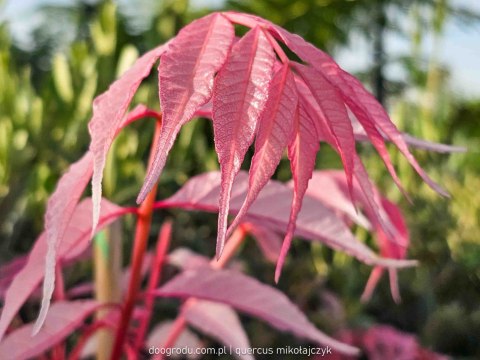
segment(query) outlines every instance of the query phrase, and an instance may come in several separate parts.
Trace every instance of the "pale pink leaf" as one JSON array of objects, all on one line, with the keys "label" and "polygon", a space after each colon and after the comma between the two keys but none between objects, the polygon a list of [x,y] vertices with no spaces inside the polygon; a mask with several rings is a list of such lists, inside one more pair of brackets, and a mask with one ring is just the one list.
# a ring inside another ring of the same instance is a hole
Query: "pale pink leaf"
[{"label": "pale pink leaf", "polygon": [[[388,267],[405,267],[414,266],[417,262],[410,260],[396,260],[380,258],[364,244],[355,238],[345,223],[331,210],[320,201],[309,196],[305,196],[302,208],[297,219],[296,234],[307,240],[314,241],[319,241],[336,250],[341,250],[367,264]],[[252,219],[265,225],[276,232],[285,232],[289,219],[289,213],[293,191],[287,185],[271,180],[259,195],[247,214],[249,220]],[[168,199],[158,202],[155,207],[167,208],[172,207],[213,212],[218,211],[218,197],[221,185],[221,176],[219,172],[210,172],[190,179],[181,190]],[[236,179],[232,190],[231,211],[235,212],[239,210],[247,192],[248,176],[245,172],[240,172]]]},{"label": "pale pink leaf", "polygon": [[159,72],[160,101],[163,114],[162,129],[158,143],[155,149],[153,164],[148,171],[144,184],[136,202],[141,203],[155,184],[165,164],[167,156],[181,127],[190,120],[198,110],[210,100],[212,93],[215,73],[220,70],[226,59],[235,35],[233,26],[222,14],[215,13],[195,21],[183,28],[172,42],[160,61]]},{"label": "pale pink leaf", "polygon": [[251,30],[233,46],[229,58],[215,79],[213,99],[213,119],[215,147],[219,159],[222,176],[222,189],[219,200],[219,211],[217,241],[217,257],[221,254],[224,245],[227,227],[227,218],[229,211],[230,194],[233,181],[239,170],[247,151],[253,140],[257,124],[267,99],[272,69],[275,58],[273,50],[266,36],[259,27]]},{"label": "pale pink leaf", "polygon": [[28,260],[28,255],[21,255],[4,264],[0,268],[0,300],[4,298],[9,287],[13,279],[18,273],[25,265]]},{"label": "pale pink leaf", "polygon": [[[214,302],[203,300],[196,300],[184,309],[183,314],[189,324],[203,333],[212,337],[217,340],[228,348],[237,349],[250,349],[249,341],[236,312],[229,306],[218,302]],[[248,360],[254,360],[253,356],[246,354],[242,354],[237,358]]]},{"label": "pale pink leaf", "polygon": [[[359,184],[354,183],[354,201],[364,207],[369,220],[367,229],[371,228],[371,223],[376,234],[376,239],[379,245],[380,253],[383,257],[395,259],[405,259],[409,240],[408,230],[400,210],[397,206],[386,199],[379,196],[378,191],[373,185],[367,187],[373,192],[367,196]],[[337,211],[346,215],[358,224],[363,226],[363,215],[354,213],[352,205],[348,203],[348,193],[346,180],[343,172],[336,170],[318,171],[313,173],[311,185],[307,191],[308,194],[319,199],[329,207]],[[368,301],[384,270],[382,267],[376,267],[372,272],[362,296],[362,301]],[[390,276],[391,292],[393,297],[396,302],[400,301],[397,280],[396,269],[389,269]],[[386,233],[380,220],[379,216],[383,217],[383,223],[392,228],[390,232]],[[376,207],[376,211],[372,210],[371,207]]]},{"label": "pale pink leaf", "polygon": [[167,259],[168,263],[183,270],[190,269],[203,266],[208,266],[210,261],[207,257],[198,254],[194,252],[187,248],[177,248],[168,255]]},{"label": "pale pink leaf", "polygon": [[49,307],[55,284],[55,268],[57,257],[57,250],[61,241],[64,236],[76,206],[81,196],[91,177],[92,170],[93,154],[89,150],[80,160],[70,166],[69,170],[60,179],[54,192],[50,197],[47,204],[47,208],[45,216],[45,228],[47,247],[47,251],[45,259],[45,280],[43,286],[43,294],[40,312],[34,327],[35,333],[39,330],[46,316]]},{"label": "pale pink leaf", "polygon": [[282,245],[282,238],[278,232],[270,228],[261,222],[249,219],[247,215],[246,222],[241,223],[248,233],[250,233],[254,237],[259,247],[266,259],[270,261],[275,263],[277,261]]},{"label": "pale pink leaf", "polygon": [[125,113],[135,93],[143,79],[148,76],[153,65],[168,47],[168,44],[158,47],[145,54],[136,61],[133,66],[109,87],[109,89],[95,99],[93,105],[93,116],[88,125],[91,138],[90,151],[92,152],[94,160],[92,184],[92,195],[94,207],[93,212],[93,232],[96,227],[100,211],[99,207],[101,199],[101,186],[106,158],[109,149],[123,122]]},{"label": "pale pink leaf", "polygon": [[[6,292],[4,304],[0,320],[0,340],[3,338],[8,326],[18,311],[32,293],[38,287],[45,275],[45,259],[47,252],[46,234],[42,233],[35,243],[33,248],[30,252],[28,259],[24,267],[17,273]],[[59,245],[56,258],[61,263],[79,255],[87,248],[90,243],[91,228],[92,200],[86,199],[77,206],[67,229],[65,238]],[[100,221],[100,227],[106,226],[120,216],[126,213],[126,209],[121,208],[103,199]]]},{"label": "pale pink leaf", "polygon": [[84,301],[65,302],[67,301],[57,302],[53,304],[47,316],[43,327],[36,335],[32,337],[33,324],[27,324],[15,330],[6,337],[0,343],[0,359],[13,359],[18,360],[29,359],[37,356],[41,354],[63,340],[68,336],[77,328],[82,325],[84,320],[94,312],[98,307],[97,302],[92,300],[82,300]]},{"label": "pale pink leaf", "polygon": [[280,161],[285,150],[291,139],[297,103],[297,96],[293,74],[291,72],[289,64],[285,64],[277,70],[271,82],[267,101],[263,112],[257,126],[257,133],[255,143],[255,151],[249,171],[249,186],[247,195],[242,206],[230,227],[229,234],[240,223],[250,207],[274,173]]},{"label": "pale pink leaf", "polygon": [[241,311],[263,320],[281,331],[288,331],[298,336],[322,345],[330,346],[337,351],[347,354],[358,354],[358,349],[340,342],[323,333],[314,326],[298,308],[279,290],[261,283],[254,279],[239,273],[227,270],[215,270],[206,267],[193,270],[185,271],[154,292],[157,296],[186,298],[194,297],[221,303],[229,305]]},{"label": "pale pink leaf", "polygon": [[[335,170],[324,170],[313,172],[307,192],[311,196],[318,199],[337,213],[340,217],[343,215],[347,216],[350,220],[368,230],[372,230],[372,226],[370,222],[361,212],[356,210],[349,196],[346,183],[345,175],[343,171]],[[357,183],[354,183],[354,200],[356,194],[361,191],[359,188]],[[345,183],[345,187],[341,185]]]}]

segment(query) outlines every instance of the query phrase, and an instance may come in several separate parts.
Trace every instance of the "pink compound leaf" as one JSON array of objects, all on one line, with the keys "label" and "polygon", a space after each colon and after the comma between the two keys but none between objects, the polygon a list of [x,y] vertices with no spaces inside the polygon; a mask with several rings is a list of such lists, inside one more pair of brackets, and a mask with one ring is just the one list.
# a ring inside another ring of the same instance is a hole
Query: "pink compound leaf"
[{"label": "pink compound leaf", "polygon": [[299,36],[294,35],[279,27],[272,24],[271,29],[277,37],[281,38],[287,46],[305,61],[322,73],[326,78],[342,95],[345,102],[355,115],[364,128],[370,140],[377,150],[394,180],[401,190],[402,188],[395,170],[391,162],[390,157],[384,143],[383,137],[379,131],[380,130],[393,142],[426,183],[433,189],[443,196],[448,196],[448,193],[444,190],[429,177],[419,165],[409,150],[402,135],[391,121],[386,112],[374,97],[363,86],[360,81],[340,68],[331,57],[307,42]]},{"label": "pink compound leaf", "polygon": [[259,28],[254,28],[234,45],[228,60],[215,79],[213,101],[213,119],[215,147],[219,159],[222,176],[222,189],[219,200],[219,212],[217,242],[217,258],[221,254],[224,245],[227,227],[227,219],[233,181],[240,168],[246,153],[253,140],[258,121],[265,105],[272,76],[271,71],[275,58],[273,50],[263,31]]},{"label": "pink compound leaf", "polygon": [[358,79],[346,72],[328,55],[303,39],[264,19],[250,15],[230,12],[225,14],[231,21],[248,26],[263,26],[269,29],[273,36],[280,40],[302,59],[324,75],[327,80],[338,90],[346,104],[352,111],[365,129],[367,135],[381,157],[397,186],[403,191],[401,185],[386,148],[381,130],[389,140],[393,142],[426,183],[433,189],[445,197],[449,194],[432,180],[424,171],[410,152],[403,136],[391,121],[382,106],[364,87]]},{"label": "pink compound leaf", "polygon": [[[373,251],[355,237],[344,222],[336,214],[320,201],[310,196],[304,196],[302,209],[298,217],[295,234],[309,241],[319,241],[333,249],[342,251],[369,265],[379,265],[385,267],[408,267],[415,266],[417,262],[410,260],[395,260],[378,257]],[[254,220],[257,224],[261,224],[276,232],[284,233],[289,221],[289,215],[293,193],[292,189],[286,185],[279,182],[270,180],[251,207],[245,220],[250,221]],[[176,194],[165,200],[156,203],[155,208],[179,208],[214,212],[218,211],[218,197],[221,186],[221,176],[219,172],[210,172],[195,177],[188,181]],[[244,172],[239,172],[234,184],[232,191],[231,212],[238,212],[246,195],[248,180],[248,175]]]},{"label": "pink compound leaf", "polygon": [[321,73],[310,67],[297,64],[295,68],[310,91],[320,110],[318,116],[324,118],[324,125],[326,125],[331,133],[334,141],[334,145],[341,157],[349,185],[350,191],[352,191],[353,175],[353,158],[356,153],[355,146],[355,140],[353,132],[353,128],[346,108],[338,92]]},{"label": "pink compound leaf", "polygon": [[222,14],[215,13],[193,22],[181,30],[177,36],[171,43],[168,50],[162,57],[159,68],[159,74],[160,100],[163,114],[162,129],[151,167],[148,172],[143,186],[137,199],[138,203],[142,202],[155,184],[165,164],[167,156],[181,127],[190,120],[198,110],[209,101],[212,95],[214,78],[215,73],[220,70],[226,59],[235,36],[233,26]]},{"label": "pink compound leaf", "polygon": [[[2,339],[10,323],[13,319],[15,315],[28,298],[37,288],[40,284],[46,273],[45,266],[45,258],[47,254],[47,239],[45,231],[37,239],[24,266],[15,276],[5,293],[4,305],[2,311],[0,319],[0,340]],[[66,231],[67,236],[58,246],[56,254],[56,259],[61,263],[68,262],[82,254],[90,243],[92,212],[92,203],[91,199],[87,199],[78,204],[76,207]],[[127,213],[128,209],[122,208],[103,199],[99,227],[101,228],[105,227],[119,217]]]},{"label": "pink compound leaf", "polygon": [[308,187],[308,184],[315,166],[316,156],[319,149],[319,142],[314,121],[309,115],[306,103],[300,95],[294,127],[294,138],[288,148],[288,159],[289,157],[293,181],[293,195],[292,206],[285,236],[275,272],[275,281],[278,282],[284,262],[291,244],[292,239],[294,235],[298,215],[301,209],[304,196]]},{"label": "pink compound leaf", "polygon": [[118,133],[123,123],[125,113],[135,93],[143,79],[148,76],[153,65],[168,47],[168,43],[148,52],[138,59],[130,69],[110,86],[108,90],[94,100],[93,109],[93,116],[89,123],[89,130],[91,138],[90,150],[94,159],[92,185],[92,197],[94,206],[92,231],[95,231],[100,211],[101,186],[107,153],[115,137]]},{"label": "pink compound leaf", "polygon": [[45,279],[43,287],[43,294],[40,312],[34,327],[34,333],[38,332],[45,319],[49,307],[55,284],[55,268],[57,257],[57,252],[60,242],[63,238],[78,202],[91,177],[92,170],[93,154],[89,150],[80,160],[70,166],[69,170],[62,177],[58,183],[56,189],[49,199],[45,216],[45,231],[46,235],[47,251],[45,259]]},{"label": "pink compound leaf", "polygon": [[46,318],[44,326],[34,337],[31,336],[34,325],[30,324],[25,325],[15,330],[6,337],[0,344],[0,359],[7,359],[24,360],[33,358],[43,353],[66,338],[76,329],[82,325],[83,321],[95,311],[98,307],[97,302],[92,300],[81,300],[69,302],[65,301],[54,303]]},{"label": "pink compound leaf", "polygon": [[[69,170],[60,179],[54,192],[49,199],[45,216],[45,229],[48,247],[48,251],[45,260],[45,272],[46,274],[44,282],[42,304],[39,316],[35,328],[37,332],[47,313],[54,287],[55,277],[56,252],[65,235],[65,232],[70,221],[74,210],[77,205],[79,200],[94,172],[95,154],[90,150],[79,160],[70,166]],[[115,130],[115,136],[118,135],[119,131],[131,123],[146,116],[157,117],[160,115],[154,111],[147,108],[143,105],[139,105],[125,117],[121,119],[119,126]],[[95,226],[92,227],[92,233],[95,232],[96,224],[95,216],[95,211],[100,211],[100,202],[98,205],[93,199],[93,211],[92,215]],[[114,90],[114,85],[110,88]]]},{"label": "pink compound leaf", "polygon": [[294,78],[291,72],[289,63],[287,63],[277,70],[271,82],[268,99],[259,122],[255,143],[255,151],[250,168],[249,175],[249,185],[247,195],[241,208],[231,225],[228,233],[231,233],[243,218],[252,204],[274,173],[281,159],[284,152],[292,138],[292,132],[297,104],[297,95]]},{"label": "pink compound leaf", "polygon": [[228,270],[214,270],[207,267],[185,271],[154,292],[157,296],[186,298],[194,297],[221,303],[231,306],[240,311],[251,315],[265,321],[281,331],[288,331],[300,337],[305,338],[318,344],[330,346],[336,351],[351,355],[358,355],[358,349],[354,347],[340,342],[328,336],[316,328],[296,306],[283,293],[272,287],[263,284],[254,279],[240,273]]}]

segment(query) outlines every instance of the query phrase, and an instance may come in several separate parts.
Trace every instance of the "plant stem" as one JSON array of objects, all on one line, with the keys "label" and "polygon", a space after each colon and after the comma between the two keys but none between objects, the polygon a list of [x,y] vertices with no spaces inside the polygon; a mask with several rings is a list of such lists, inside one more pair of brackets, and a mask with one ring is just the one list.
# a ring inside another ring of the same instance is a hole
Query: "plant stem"
[{"label": "plant stem", "polygon": [[145,304],[145,309],[144,314],[139,326],[135,343],[135,351],[142,347],[150,320],[152,312],[154,300],[154,296],[151,292],[157,287],[162,275],[162,271],[165,258],[169,248],[171,238],[172,226],[172,222],[168,219],[163,225],[159,233],[157,244],[156,253],[152,268],[151,269],[146,295]]},{"label": "plant stem", "polygon": [[[222,269],[231,259],[233,257],[245,238],[247,232],[243,225],[239,225],[235,231],[227,241],[221,258],[217,261],[215,257],[210,261],[210,266],[215,269]],[[197,300],[196,298],[192,297],[185,301],[180,310],[179,314],[172,325],[170,332],[165,342],[162,346],[164,349],[173,347],[187,324],[186,319],[184,314],[186,309],[194,304]],[[161,359],[165,358],[160,355],[154,359]]]},{"label": "plant stem", "polygon": [[[142,203],[139,208],[137,214],[137,222],[135,232],[133,254],[131,269],[131,274],[129,286],[116,335],[111,358],[113,360],[119,360],[121,356],[128,328],[133,311],[138,291],[140,287],[141,277],[141,269],[149,235],[152,215],[157,189],[156,185]],[[155,130],[153,143],[150,151],[149,168],[153,161],[154,150],[161,130],[161,121],[157,119]]]},{"label": "plant stem", "polygon": [[[121,276],[121,260],[122,256],[121,251],[121,222],[115,222],[109,227],[96,235],[94,241],[94,253],[95,293],[96,300],[100,303],[117,303],[121,301],[121,290],[120,286]],[[114,340],[114,335],[111,330],[107,330],[101,329],[96,336],[97,338],[97,345],[96,360],[106,360],[110,357]],[[107,314],[109,309],[102,309],[97,312],[97,319],[101,321]]]}]

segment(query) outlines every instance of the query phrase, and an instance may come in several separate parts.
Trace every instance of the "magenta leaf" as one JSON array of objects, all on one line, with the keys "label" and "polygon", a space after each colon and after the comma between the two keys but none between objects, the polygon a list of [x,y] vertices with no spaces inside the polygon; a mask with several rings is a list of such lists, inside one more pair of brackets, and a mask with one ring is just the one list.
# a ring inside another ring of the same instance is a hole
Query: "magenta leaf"
[{"label": "magenta leaf", "polygon": [[247,151],[253,140],[256,128],[267,98],[271,76],[271,71],[275,58],[273,50],[266,36],[260,28],[254,28],[234,45],[228,60],[215,79],[213,101],[213,119],[215,146],[219,159],[222,176],[222,189],[219,200],[219,211],[217,241],[217,257],[221,254],[225,240],[232,184],[239,170]]},{"label": "magenta leaf", "polygon": [[160,100],[163,113],[162,129],[152,165],[148,172],[143,186],[136,202],[142,202],[157,180],[165,164],[167,156],[181,127],[192,118],[197,111],[211,99],[213,87],[214,75],[222,66],[226,59],[235,35],[233,26],[222,14],[215,13],[193,22],[181,30],[177,36],[172,42],[160,62],[159,73]]},{"label": "magenta leaf", "polygon": [[257,127],[258,128],[255,143],[255,153],[253,157],[249,172],[249,183],[247,195],[242,206],[230,227],[229,234],[243,218],[252,204],[274,173],[281,159],[285,149],[291,140],[295,114],[297,103],[297,96],[293,74],[291,72],[289,64],[285,64],[277,70],[271,82],[268,99]]},{"label": "magenta leaf", "polygon": [[319,331],[306,317],[283,293],[272,287],[263,284],[254,279],[239,273],[227,270],[213,270],[207,267],[189,270],[178,275],[162,287],[155,291],[156,295],[164,297],[178,297],[183,298],[194,297],[221,303],[231,306],[241,311],[263,320],[281,331],[288,331],[298,336],[322,345],[330,346],[337,351],[347,354],[354,355],[358,353],[358,349],[340,342]]},{"label": "magenta leaf", "polygon": [[[47,247],[46,234],[42,233],[35,243],[33,248],[24,267],[16,275],[6,292],[4,304],[0,320],[0,340],[3,338],[8,326],[18,311],[28,298],[33,291],[38,287],[45,275],[45,259],[47,252]],[[86,199],[78,205],[73,214],[72,219],[66,231],[67,235],[59,245],[56,257],[59,262],[69,261],[73,257],[77,257],[87,248],[90,243],[91,228],[92,200]],[[105,200],[102,200],[102,210],[99,225],[103,228],[128,211]]]},{"label": "magenta leaf", "polygon": [[36,335],[32,337],[33,324],[27,324],[15,330],[6,337],[0,343],[0,359],[13,359],[18,360],[29,359],[37,356],[41,354],[63,340],[68,336],[77,328],[82,325],[84,319],[91,315],[98,307],[97,302],[92,300],[81,300],[69,302],[64,301],[54,303],[45,319],[44,325]]},{"label": "magenta leaf", "polygon": [[[249,341],[236,312],[229,306],[221,303],[195,299],[190,305],[185,307],[183,314],[189,324],[203,333],[212,337],[224,345],[233,349],[246,349],[250,348]],[[251,360],[255,359],[250,355],[246,354],[238,356],[240,359]]]},{"label": "magenta leaf", "polygon": [[130,69],[110,86],[108,90],[94,100],[93,109],[93,116],[89,123],[89,130],[91,137],[90,151],[92,152],[94,160],[92,184],[93,214],[93,224],[92,231],[95,230],[99,216],[100,210],[101,186],[107,153],[115,137],[118,133],[122,126],[125,113],[132,99],[142,80],[149,75],[153,65],[166,50],[168,48],[168,44],[158,47],[148,52],[138,59]]}]

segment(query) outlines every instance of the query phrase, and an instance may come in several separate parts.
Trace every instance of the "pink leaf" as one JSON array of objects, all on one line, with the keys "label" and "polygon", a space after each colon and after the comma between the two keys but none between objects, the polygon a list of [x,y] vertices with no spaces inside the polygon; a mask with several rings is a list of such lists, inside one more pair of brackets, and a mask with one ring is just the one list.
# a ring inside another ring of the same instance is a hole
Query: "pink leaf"
[{"label": "pink leaf", "polygon": [[[183,313],[188,323],[203,333],[216,339],[221,343],[228,347],[235,349],[246,349],[250,348],[249,340],[236,313],[230,306],[219,303],[202,300],[196,300],[190,305],[186,307]],[[240,359],[253,360],[253,356],[245,354],[245,355],[238,356]]]},{"label": "pink leaf", "polygon": [[214,75],[222,66],[226,59],[234,38],[234,27],[223,15],[216,13],[195,21],[183,28],[171,43],[168,50],[162,57],[159,69],[160,100],[163,113],[162,129],[152,165],[148,172],[143,186],[136,202],[142,202],[157,180],[165,164],[167,156],[181,127],[190,120],[199,109],[209,101],[212,94]]},{"label": "pink leaf", "polygon": [[396,183],[401,189],[401,185],[392,164],[379,129],[394,143],[427,184],[433,189],[444,196],[449,196],[442,188],[432,181],[419,165],[416,160],[410,152],[401,134],[389,118],[387,113],[374,97],[363,86],[360,81],[340,68],[331,57],[307,42],[300,37],[292,34],[281,28],[275,25],[271,25],[271,29],[277,37],[281,38],[287,46],[304,60],[324,74],[326,78],[342,95],[345,102],[353,112],[364,128],[372,143],[374,145]]},{"label": "pink leaf", "polygon": [[222,188],[220,199],[217,240],[217,257],[221,254],[224,245],[227,227],[227,220],[232,183],[239,170],[247,151],[253,140],[257,124],[265,104],[271,79],[271,71],[275,58],[274,53],[266,36],[260,28],[255,28],[249,32],[233,46],[231,53],[226,63],[217,76],[215,80],[213,100],[213,119],[215,146],[219,159],[222,176]]},{"label": "pink leaf", "polygon": [[[414,266],[417,262],[409,260],[396,260],[380,258],[365,245],[354,237],[346,225],[333,211],[329,209],[320,201],[309,196],[305,196],[302,208],[297,220],[296,235],[312,241],[319,241],[336,250],[341,250],[370,265],[380,265],[386,267],[403,267]],[[284,232],[289,221],[289,213],[293,193],[292,189],[281,183],[271,180],[259,195],[247,214],[248,218],[267,226],[271,229],[278,232]],[[156,208],[178,207],[193,210],[198,210],[214,212],[218,211],[218,196],[220,191],[221,175],[217,172],[211,172],[193,178],[185,184],[183,188],[170,198],[156,204]],[[239,211],[247,189],[247,174],[240,171],[234,184],[232,191],[231,212]]]},{"label": "pink leaf", "polygon": [[[307,191],[307,194],[322,201],[327,206],[336,212],[340,216],[344,215],[357,224],[368,230],[373,229],[369,221],[360,211],[356,211],[349,196],[344,172],[339,170],[323,170],[313,172]],[[357,183],[354,183],[354,200],[360,191]]]},{"label": "pink leaf", "polygon": [[288,155],[293,181],[293,201],[286,233],[279,258],[277,264],[275,275],[276,282],[278,282],[282,268],[292,240],[295,230],[297,218],[302,206],[303,198],[308,186],[308,184],[315,166],[316,159],[316,155],[319,149],[319,135],[316,130],[317,127],[309,112],[308,106],[300,90],[298,90],[299,95],[297,111],[294,126],[294,137],[288,148]]},{"label": "pink leaf", "polygon": [[282,41],[303,60],[321,72],[326,78],[339,92],[348,106],[353,112],[364,128],[368,136],[380,155],[396,184],[402,189],[401,185],[384,143],[381,131],[394,143],[427,184],[433,189],[444,196],[449,195],[427,175],[410,152],[402,135],[391,121],[381,105],[363,86],[360,81],[340,68],[330,56],[313,46],[298,35],[292,34],[278,26],[256,16],[236,13],[225,13],[231,21],[251,27],[261,25],[268,28],[274,36]]},{"label": "pink leaf", "polygon": [[[29,255],[28,260],[24,267],[18,272],[6,292],[4,304],[0,320],[0,340],[3,338],[8,326],[18,311],[25,302],[29,296],[38,286],[41,282],[45,274],[45,259],[47,252],[46,234],[43,232],[37,240]],[[56,258],[61,262],[67,261],[83,252],[90,245],[91,225],[92,201],[88,199],[80,203],[75,210],[70,223],[66,231],[67,236],[59,245]],[[102,202],[102,211],[100,219],[100,226],[104,227],[126,212],[126,210],[104,200]]]},{"label": "pink leaf", "polygon": [[9,334],[0,344],[0,359],[13,359],[17,360],[28,359],[40,355],[67,337],[77,328],[82,325],[84,319],[92,314],[98,307],[97,301],[90,300],[88,301],[62,302],[57,302],[53,304],[45,320],[45,324],[36,336],[31,336],[34,325],[31,324],[25,325]]},{"label": "pink leaf", "polygon": [[9,286],[13,279],[17,274],[25,265],[28,259],[28,255],[21,255],[6,263],[1,266],[0,271],[0,299],[4,298]]},{"label": "pink leaf", "polygon": [[43,295],[40,312],[34,327],[35,334],[39,330],[46,316],[50,303],[54,288],[55,280],[55,267],[57,256],[57,250],[60,243],[64,236],[76,206],[83,192],[91,177],[92,169],[93,154],[89,150],[80,160],[70,166],[68,172],[64,174],[58,183],[56,189],[49,199],[45,216],[45,228],[47,247],[47,253],[45,259],[45,279],[43,289]]},{"label": "pink leaf", "polygon": [[316,116],[324,119],[323,124],[327,126],[331,133],[334,141],[334,147],[339,153],[341,157],[350,189],[351,189],[353,180],[353,158],[356,153],[355,146],[355,142],[352,125],[345,106],[338,92],[328,81],[323,75],[312,68],[298,64],[295,67],[301,76],[305,84],[308,88],[317,104],[320,111]]},{"label": "pink leaf", "polygon": [[282,331],[289,331],[300,337],[305,338],[316,343],[329,346],[338,351],[347,354],[358,354],[358,349],[340,342],[319,331],[293,303],[282,293],[274,288],[270,287],[242,274],[227,270],[215,270],[205,267],[200,269],[185,271],[154,292],[157,296],[186,298],[194,297],[227,304],[241,311],[266,321],[272,326]]},{"label": "pink leaf", "polygon": [[235,228],[245,215],[252,204],[274,173],[291,138],[297,102],[297,96],[293,74],[291,72],[289,64],[285,64],[277,70],[272,80],[269,91],[268,99],[257,127],[258,128],[255,143],[255,151],[249,173],[249,185],[247,195],[242,206],[230,227],[229,234]]},{"label": "pink leaf", "polygon": [[242,223],[247,232],[251,234],[255,239],[263,254],[267,259],[272,262],[276,262],[280,253],[282,245],[282,239],[278,232],[275,231],[266,226],[262,223],[254,220],[248,219],[248,215],[246,221]]},{"label": "pink leaf", "polygon": [[153,65],[166,50],[168,48],[168,44],[158,47],[148,52],[138,59],[130,69],[110,86],[108,90],[95,99],[93,105],[93,116],[89,123],[89,130],[91,137],[90,151],[92,152],[94,160],[93,176],[92,181],[92,197],[94,206],[93,211],[93,224],[92,231],[95,230],[100,213],[101,185],[106,158],[109,149],[115,137],[119,131],[122,125],[125,113],[135,93],[143,79],[148,76]]},{"label": "pink leaf", "polygon": [[211,260],[201,255],[195,253],[187,248],[177,248],[168,255],[168,262],[172,265],[182,269],[183,270],[197,268],[195,267],[208,266]]},{"label": "pink leaf", "polygon": [[[385,198],[380,198],[378,190],[370,184],[367,193],[372,192],[366,195],[363,187],[355,182],[353,195],[355,202],[363,206],[376,234],[376,238],[380,248],[380,254],[384,257],[394,259],[405,259],[409,240],[408,230],[399,208]],[[361,214],[352,212],[353,208],[347,199],[348,193],[346,180],[343,172],[333,170],[314,172],[310,187],[307,191],[308,194],[324,202],[328,207],[346,215],[358,224],[364,226],[362,223],[366,221],[369,229],[371,225]],[[384,270],[382,267],[376,267],[372,272],[362,296],[362,301],[367,301],[370,297]],[[396,277],[397,279],[396,269],[389,269],[392,296],[396,302],[400,302],[400,298]],[[391,231],[387,232],[382,228],[387,225]]]}]

